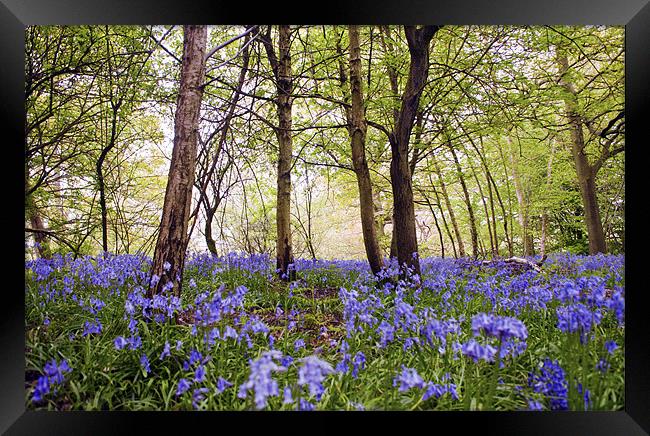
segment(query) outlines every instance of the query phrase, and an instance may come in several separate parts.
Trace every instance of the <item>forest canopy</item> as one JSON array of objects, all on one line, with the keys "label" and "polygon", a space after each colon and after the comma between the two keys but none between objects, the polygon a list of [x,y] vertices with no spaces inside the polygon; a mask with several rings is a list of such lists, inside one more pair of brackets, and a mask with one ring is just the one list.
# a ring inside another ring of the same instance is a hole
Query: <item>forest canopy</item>
[{"label": "forest canopy", "polygon": [[[396,255],[394,183],[412,185],[411,218],[419,256],[480,257],[527,255],[564,251],[581,254],[624,251],[624,28],[597,26],[443,26],[432,31],[418,88],[414,89],[414,44],[403,26],[359,26],[353,36],[345,26],[287,26],[283,37],[281,26],[210,26],[208,31],[188,232],[190,249],[222,254],[234,251],[276,255],[278,210],[291,236],[292,257],[365,259],[364,234],[359,208],[368,209],[380,256]],[[174,121],[183,55],[183,26],[35,26],[26,28],[25,222],[27,256],[48,256],[54,253],[97,254],[101,252],[153,254],[158,234],[174,139]],[[402,168],[394,174],[391,169],[392,153],[401,133]],[[277,180],[279,160],[291,176],[284,189]],[[289,207],[277,209],[278,189],[282,189]],[[282,78],[282,49],[289,60]],[[363,157],[350,146],[355,141],[363,147]],[[406,105],[413,90],[421,95]],[[360,170],[367,186],[358,184]],[[402,124],[411,115],[410,130]]]}]

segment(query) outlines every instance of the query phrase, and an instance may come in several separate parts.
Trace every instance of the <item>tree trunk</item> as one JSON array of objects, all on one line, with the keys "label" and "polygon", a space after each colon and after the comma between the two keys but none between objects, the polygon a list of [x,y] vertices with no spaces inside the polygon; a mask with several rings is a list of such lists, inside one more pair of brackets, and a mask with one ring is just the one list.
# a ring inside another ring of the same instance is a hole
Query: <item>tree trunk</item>
[{"label": "tree trunk", "polygon": [[[108,154],[114,147],[116,143],[117,129],[117,113],[121,104],[121,100],[116,103],[111,102],[112,113],[110,138],[108,144],[102,150],[96,165],[96,172],[98,181],[99,199],[101,215],[102,237],[102,248],[105,254],[108,250],[108,234],[107,213],[107,209],[105,193],[105,184],[103,170],[103,164]],[[115,248],[117,249],[117,244]]]},{"label": "tree trunk", "polygon": [[[505,207],[498,194],[498,198],[503,212],[504,228],[509,244],[509,256],[512,257],[513,253],[513,227],[512,223],[513,218],[510,185],[508,175],[508,170],[505,156],[503,152],[503,147],[498,147],[499,153],[503,167],[503,173],[505,177],[505,182],[507,191],[508,213],[505,212]],[[494,186],[497,193],[499,192],[495,182]]]},{"label": "tree trunk", "polygon": [[441,257],[445,259],[445,248],[444,243],[443,236],[435,211],[431,202],[424,192],[421,193],[431,213],[434,220],[434,224],[437,230],[439,238],[439,242],[441,247]]},{"label": "tree trunk", "polygon": [[440,215],[447,235],[451,243],[453,252],[454,254],[454,258],[458,258],[458,255],[453,237],[448,225],[444,212],[442,208],[440,197],[433,183],[432,177],[430,172],[428,175],[436,200],[438,208],[440,211]]},{"label": "tree trunk", "polygon": [[367,257],[373,274],[379,273],[383,266],[383,261],[377,238],[375,226],[375,215],[370,174],[365,154],[365,146],[367,126],[364,113],[363,100],[361,63],[358,26],[349,25],[349,31],[350,49],[349,47],[350,68],[351,109],[349,113],[348,126],[351,142],[353,167],[356,175],[359,190],[360,202],[360,210],[363,238]]},{"label": "tree trunk", "polygon": [[443,180],[441,172],[437,162],[433,160],[434,169],[437,175],[439,180],[443,198],[449,214],[450,220],[456,236],[456,240],[458,244],[458,253],[460,257],[465,257],[466,254],[462,238],[452,205],[447,192],[446,185]]},{"label": "tree trunk", "polygon": [[409,73],[396,125],[390,135],[391,155],[391,162],[390,169],[394,208],[394,230],[396,238],[398,262],[400,266],[410,267],[415,274],[420,274],[420,265],[419,261],[411,176],[408,157],[409,141],[420,99],[428,75],[429,63],[429,45],[439,26],[425,26],[421,28],[414,26],[404,26],[410,55],[410,64]]},{"label": "tree trunk", "polygon": [[279,34],[278,55],[276,55],[270,36],[270,30],[262,39],[270,63],[274,74],[277,91],[276,103],[279,125],[275,130],[279,146],[277,170],[277,183],[276,218],[277,222],[276,259],[276,269],[279,276],[282,280],[295,280],[295,270],[289,270],[289,266],[294,261],[292,249],[291,226],[290,218],[291,184],[292,140],[291,132],[292,122],[292,105],[291,96],[293,84],[292,79],[290,48],[290,29],[288,25],[278,25]]},{"label": "tree trunk", "polygon": [[589,244],[589,254],[606,253],[606,243],[597,200],[595,178],[596,172],[594,167],[589,164],[585,149],[585,143],[581,118],[577,110],[575,98],[576,92],[574,85],[566,77],[566,73],[569,67],[566,54],[558,50],[557,59],[560,66],[560,84],[567,92],[564,99],[566,115],[568,120],[571,135],[572,153],[577,175],[579,187],[583,204]]},{"label": "tree trunk", "polygon": [[[544,208],[541,218],[541,231],[540,250],[540,254],[543,258],[546,254],[546,245],[547,237],[548,217],[547,208]],[[547,169],[547,177],[546,184],[548,193],[551,186],[552,180],[552,165],[554,154],[555,148],[555,144],[553,140],[551,142],[551,148],[548,160]]]},{"label": "tree trunk", "polygon": [[522,234],[523,252],[524,257],[533,255],[531,244],[532,239],[529,233],[528,201],[525,194],[518,167],[519,164],[517,155],[517,151],[512,148],[512,139],[508,135],[506,139],[510,147],[509,153],[510,152],[512,170],[512,174],[518,205],[518,220]]},{"label": "tree trunk", "polygon": [[475,260],[478,256],[478,234],[473,209],[468,191],[457,155],[454,148],[451,143],[447,143],[455,163],[456,171],[464,194],[464,198],[469,217],[471,238],[472,242],[472,255]]},{"label": "tree trunk", "polygon": [[33,230],[34,240],[37,245],[36,247],[40,258],[48,259],[51,257],[51,253],[47,236],[43,231],[45,230],[44,224],[42,218],[38,209],[34,203],[32,195],[26,195],[26,212],[30,221],[30,225]]},{"label": "tree trunk", "polygon": [[[215,183],[213,177],[215,169],[225,143],[232,119],[240,97],[248,69],[250,57],[248,46],[244,46],[242,56],[242,66],[238,80],[237,87],[233,93],[225,119],[220,133],[219,140],[215,154],[213,157],[211,167],[204,176],[205,180],[197,186],[200,191],[206,211],[205,236],[206,244],[208,249],[213,255],[218,256],[216,246],[216,242],[212,235],[212,225],[215,213],[218,208],[222,198],[222,194],[219,189],[214,188]],[[215,204],[211,205],[208,199],[207,188],[211,183],[213,185],[213,194],[215,197]],[[216,186],[220,187],[227,170],[218,171]],[[230,156],[226,168],[231,165],[232,161]],[[245,40],[247,44],[250,35],[246,35]],[[208,153],[209,147],[206,151],[206,163]]]},{"label": "tree trunk", "polygon": [[184,41],[180,83],[176,109],[174,129],[174,143],[164,202],[160,229],[155,249],[151,274],[160,277],[156,284],[154,279],[148,291],[149,298],[160,292],[164,286],[171,282],[174,294],[180,296],[182,284],[185,254],[188,242],[187,229],[192,197],[192,190],[194,182],[200,109],[203,90],[202,86],[205,73],[205,56],[207,37],[207,26],[184,26]]},{"label": "tree trunk", "polygon": [[[486,218],[487,227],[490,243],[490,252],[494,257],[495,247],[495,239],[492,234],[492,228],[490,222],[490,215],[485,197],[482,190],[481,184],[476,171],[470,160],[468,161],[477,186],[483,207]],[[489,180],[488,182],[488,188],[489,186]]]}]

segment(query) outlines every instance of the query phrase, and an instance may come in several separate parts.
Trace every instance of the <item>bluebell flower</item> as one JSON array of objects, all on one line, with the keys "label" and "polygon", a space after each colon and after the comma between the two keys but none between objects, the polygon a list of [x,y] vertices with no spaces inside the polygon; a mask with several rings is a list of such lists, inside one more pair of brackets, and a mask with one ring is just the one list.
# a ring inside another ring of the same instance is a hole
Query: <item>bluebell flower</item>
[{"label": "bluebell flower", "polygon": [[365,354],[360,351],[355,354],[353,361],[352,377],[356,379],[358,374],[359,369],[363,369],[365,368],[366,360]]},{"label": "bluebell flower", "polygon": [[32,400],[33,403],[37,403],[41,402],[44,398],[44,396],[50,392],[50,388],[49,379],[47,376],[40,376],[37,381],[36,387],[33,393]]},{"label": "bluebell flower", "polygon": [[161,360],[170,355],[170,346],[169,342],[166,341],[164,347],[164,348],[159,358]]},{"label": "bluebell flower", "polygon": [[605,348],[609,354],[614,354],[614,351],[618,348],[618,344],[614,341],[613,340],[609,340],[605,342]]},{"label": "bluebell flower", "polygon": [[298,351],[300,349],[305,347],[305,341],[301,338],[299,339],[297,339],[294,343],[294,351]]},{"label": "bluebell flower", "polygon": [[299,402],[299,410],[302,411],[312,411],[315,409],[315,405],[306,400],[301,398]]},{"label": "bluebell flower", "polygon": [[44,372],[49,378],[51,384],[62,384],[64,380],[64,374],[70,372],[71,370],[66,359],[62,360],[61,364],[57,364],[56,360],[52,358],[52,360],[46,363],[44,367]]},{"label": "bluebell flower", "polygon": [[177,397],[181,395],[187,391],[190,387],[191,386],[187,379],[183,378],[181,378],[178,383],[176,394]]},{"label": "bluebell flower", "polygon": [[610,365],[605,359],[600,359],[597,365],[596,364],[596,369],[602,373],[606,373],[609,369]]},{"label": "bluebell flower", "polygon": [[198,365],[195,371],[195,375],[194,380],[195,383],[200,383],[204,381],[205,381],[205,377],[206,373],[205,368],[203,365]]},{"label": "bluebell flower", "polygon": [[114,348],[118,350],[120,350],[124,348],[128,343],[126,339],[124,337],[120,336],[119,336],[115,338],[114,343]]},{"label": "bluebell flower", "polygon": [[292,392],[290,387],[288,386],[284,388],[283,403],[284,404],[290,404],[294,402],[294,400],[292,396]]},{"label": "bluebell flower", "polygon": [[84,325],[84,329],[82,335],[83,336],[87,336],[93,334],[97,334],[101,333],[102,329],[102,325],[100,321],[96,319],[95,322],[92,322],[86,321]]},{"label": "bluebell flower", "polygon": [[447,392],[446,386],[430,382],[425,383],[425,392],[422,399],[425,401],[432,397],[439,398]]},{"label": "bluebell flower", "polygon": [[322,384],[327,375],[333,373],[334,370],[330,364],[312,355],[300,360],[304,364],[299,368],[298,375],[298,386],[308,386],[310,394],[319,401],[324,391],[324,388]]},{"label": "bluebell flower", "polygon": [[468,342],[463,344],[461,350],[464,355],[471,358],[476,362],[479,360],[484,360],[488,362],[493,362],[497,351],[497,349],[491,345],[483,345],[479,343],[474,339],[470,339]]},{"label": "bluebell flower", "polygon": [[569,333],[574,332],[580,332],[582,337],[592,329],[592,327],[599,324],[602,316],[601,312],[598,310],[592,311],[583,304],[581,303],[576,303],[568,306],[561,306],[557,308],[557,312],[558,322],[557,326],[561,331]]},{"label": "bluebell flower", "polygon": [[534,400],[530,399],[532,400],[528,400],[528,410],[535,411],[542,411],[543,409],[543,405],[538,401]]},{"label": "bluebell flower", "polygon": [[276,364],[273,360],[282,358],[282,353],[276,350],[264,352],[259,359],[250,362],[250,374],[248,380],[239,387],[238,397],[244,399],[247,395],[247,391],[253,390],[255,394],[255,405],[257,409],[261,409],[267,406],[267,398],[270,396],[275,396],[279,395],[278,386],[277,382],[271,376],[273,371],[284,371],[285,368]]},{"label": "bluebell flower", "polygon": [[217,382],[216,391],[219,395],[221,393],[229,387],[234,385],[233,384],[222,377],[219,377]]},{"label": "bluebell flower", "polygon": [[149,361],[146,355],[147,354],[142,354],[140,360],[141,367],[144,369],[145,373],[147,373],[147,375],[150,371]]},{"label": "bluebell flower", "polygon": [[204,396],[209,390],[208,388],[202,387],[203,388],[198,388],[193,391],[192,400],[192,404],[195,409],[199,409],[200,408],[200,404],[199,403],[204,400],[205,396]]},{"label": "bluebell flower", "polygon": [[202,354],[197,350],[196,349],[192,349],[190,353],[189,364],[192,365],[196,363],[201,361],[203,358]]},{"label": "bluebell flower", "polygon": [[379,326],[378,329],[381,335],[380,342],[380,347],[382,348],[392,341],[393,341],[394,337],[395,329],[393,325],[385,321],[382,321]]},{"label": "bluebell flower", "polygon": [[512,338],[517,338],[523,340],[527,339],[528,333],[526,328],[522,321],[515,318],[502,316],[489,315],[485,313],[476,314],[472,319],[472,330],[474,335],[478,336],[482,330],[486,335],[501,339]]},{"label": "bluebell flower", "polygon": [[141,337],[139,336],[132,336],[126,341],[128,341],[130,350],[135,350],[141,347],[142,343]]},{"label": "bluebell flower", "polygon": [[540,375],[530,373],[528,382],[529,386],[533,388],[534,392],[541,393],[545,395],[550,401],[550,410],[568,410],[568,383],[565,377],[564,371],[557,361],[552,361],[548,358],[544,360],[543,365],[540,369]]},{"label": "bluebell flower", "polygon": [[136,323],[135,319],[131,318],[129,324],[128,323],[128,328],[131,333],[135,333],[137,329],[137,321]]},{"label": "bluebell flower", "polygon": [[225,331],[223,335],[223,339],[232,338],[238,339],[238,335],[235,329],[234,329],[230,326],[226,326],[226,327]]},{"label": "bluebell flower", "polygon": [[407,368],[402,364],[402,372],[395,378],[392,385],[396,387],[399,382],[399,387],[398,391],[403,392],[408,390],[412,388],[424,388],[424,382],[422,378],[415,369],[411,368]]}]

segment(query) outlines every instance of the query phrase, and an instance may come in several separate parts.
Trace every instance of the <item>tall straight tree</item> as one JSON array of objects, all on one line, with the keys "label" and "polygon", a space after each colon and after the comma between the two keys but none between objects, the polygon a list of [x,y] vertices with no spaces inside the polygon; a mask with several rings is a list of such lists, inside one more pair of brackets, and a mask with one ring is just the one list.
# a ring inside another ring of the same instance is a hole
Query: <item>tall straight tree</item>
[{"label": "tall straight tree", "polygon": [[373,274],[377,274],[384,267],[380,248],[378,243],[375,224],[375,213],[373,199],[373,194],[369,170],[365,152],[367,125],[364,112],[362,82],[361,62],[359,36],[359,26],[349,25],[349,34],[350,88],[351,94],[351,108],[346,112],[351,143],[353,168],[356,175],[360,199],[360,212],[364,244],[368,260]]},{"label": "tall straight tree", "polygon": [[203,92],[206,60],[207,26],[184,26],[184,41],[180,83],[177,101],[174,126],[174,139],[172,156],[165,195],[162,216],[151,271],[152,277],[157,276],[159,280],[152,280],[148,293],[149,298],[158,293],[171,282],[175,294],[180,296],[186,248],[188,244],[188,232],[187,232],[195,173],[200,109]]},{"label": "tall straight tree", "polygon": [[290,206],[292,154],[292,96],[293,84],[291,68],[290,43],[291,31],[289,25],[278,25],[278,55],[271,41],[271,27],[261,40],[264,45],[274,76],[277,92],[275,100],[278,117],[278,126],[275,130],[279,147],[277,169],[277,214],[276,268],[281,279],[292,281],[295,277],[295,271],[289,271],[289,265],[294,262],[293,256],[291,232],[291,211]]},{"label": "tall straight tree", "polygon": [[606,160],[612,156],[624,151],[624,144],[612,149],[612,144],[623,136],[624,116],[624,111],[620,111],[608,124],[605,128],[594,135],[599,139],[605,139],[605,144],[600,146],[600,153],[595,162],[590,164],[586,149],[587,143],[582,129],[589,126],[585,121],[586,117],[580,113],[578,101],[578,91],[571,78],[571,70],[566,50],[560,44],[556,49],[556,58],[559,68],[559,83],[565,92],[563,96],[566,118],[568,122],[571,138],[571,150],[577,176],[584,212],[589,244],[589,254],[606,253],[606,242],[596,192],[596,175]]},{"label": "tall straight tree", "polygon": [[389,137],[391,148],[391,162],[390,169],[393,198],[394,228],[397,250],[397,257],[400,265],[412,268],[415,273],[420,274],[420,264],[417,256],[418,250],[411,173],[409,165],[409,141],[420,99],[428,75],[429,63],[429,47],[430,41],[441,26],[404,26],[410,57],[409,75],[395,126]]}]

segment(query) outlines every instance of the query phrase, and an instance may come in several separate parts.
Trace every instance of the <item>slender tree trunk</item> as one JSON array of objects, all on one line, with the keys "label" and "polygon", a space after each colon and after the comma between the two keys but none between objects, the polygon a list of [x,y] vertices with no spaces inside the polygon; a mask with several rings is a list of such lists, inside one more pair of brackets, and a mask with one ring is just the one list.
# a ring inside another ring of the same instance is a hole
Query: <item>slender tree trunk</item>
[{"label": "slender tree trunk", "polygon": [[[107,208],[105,190],[105,184],[103,170],[103,164],[108,154],[114,147],[116,143],[117,129],[117,114],[121,104],[121,100],[116,103],[111,102],[112,115],[111,122],[111,130],[108,144],[103,148],[96,165],[96,172],[98,181],[99,199],[101,215],[102,237],[102,249],[105,254],[108,250],[108,233],[107,212]],[[117,249],[117,244],[115,248]]]},{"label": "slender tree trunk", "polygon": [[486,174],[486,179],[488,190],[490,209],[491,213],[492,225],[492,229],[494,237],[494,249],[492,254],[494,258],[499,256],[499,243],[497,231],[496,217],[494,203],[492,188],[488,174]]},{"label": "slender tree trunk", "polygon": [[[513,253],[513,218],[510,185],[508,177],[508,170],[505,156],[503,152],[503,147],[498,147],[499,153],[503,167],[503,173],[505,177],[505,183],[507,191],[508,213],[506,214],[504,205],[499,194],[498,198],[502,207],[504,223],[504,228],[506,232],[506,236],[509,242],[509,256],[512,257]],[[495,182],[494,184],[495,190],[499,191]]]},{"label": "slender tree trunk", "polygon": [[458,255],[453,237],[449,227],[441,204],[441,200],[437,190],[434,185],[432,177],[429,171],[428,175],[436,200],[445,231],[451,243],[453,252],[454,254],[454,258],[458,258]]},{"label": "slender tree trunk", "polygon": [[356,175],[360,199],[360,210],[363,238],[367,257],[373,274],[379,273],[383,266],[383,261],[377,238],[375,226],[375,215],[371,180],[365,153],[365,146],[367,126],[364,113],[362,83],[361,63],[359,37],[359,30],[358,26],[349,25],[349,33],[351,107],[349,112],[348,127],[351,139],[352,156],[353,166]]},{"label": "slender tree trunk", "polygon": [[424,26],[420,29],[413,25],[404,27],[410,54],[410,64],[409,73],[396,125],[390,135],[391,153],[391,161],[390,170],[393,195],[397,256],[399,265],[412,268],[415,274],[420,274],[420,265],[419,261],[411,176],[408,157],[409,141],[420,99],[428,75],[429,63],[429,45],[439,26]]},{"label": "slender tree trunk", "polygon": [[216,242],[212,234],[212,225],[214,217],[217,207],[212,207],[206,210],[206,219],[204,231],[206,244],[208,249],[214,256],[218,256],[218,252],[216,246]]},{"label": "slender tree trunk", "polygon": [[445,204],[447,208],[454,232],[456,236],[456,240],[458,245],[458,253],[460,257],[465,257],[466,254],[462,238],[458,224],[447,191],[440,169],[437,163],[437,161],[433,160],[434,169],[438,177],[440,183],[440,187]]},{"label": "slender tree trunk", "polygon": [[[540,255],[543,257],[546,253],[547,232],[548,222],[548,217],[547,208],[544,208],[541,218],[541,230],[540,251]],[[551,186],[552,180],[552,166],[555,149],[555,145],[554,141],[551,141],[551,148],[548,160],[547,169],[547,177],[546,184],[548,193]]]},{"label": "slender tree trunk", "polygon": [[[493,256],[495,251],[494,239],[492,233],[492,228],[490,224],[490,215],[488,209],[487,203],[476,171],[474,167],[469,160],[469,164],[477,186],[483,207],[486,218],[487,227],[490,243],[490,251]],[[488,184],[489,187],[489,181]]]},{"label": "slender tree trunk", "polygon": [[384,212],[381,200],[379,193],[377,189],[373,189],[373,202],[375,222],[377,238],[378,239],[385,235],[384,228],[385,225],[384,220]]},{"label": "slender tree trunk", "polygon": [[529,232],[528,202],[525,194],[518,167],[519,164],[516,150],[512,149],[512,141],[509,135],[506,140],[510,146],[510,153],[512,170],[512,174],[518,205],[518,220],[522,234],[523,250],[523,256],[532,256],[531,238]]},{"label": "slender tree trunk", "polygon": [[471,145],[478,155],[485,173],[488,189],[492,219],[492,224],[494,239],[494,249],[493,256],[499,256],[499,244],[497,230],[496,217],[494,205],[493,191],[491,190],[494,188],[495,193],[499,202],[502,212],[505,237],[509,251],[509,255],[512,256],[512,245],[509,237],[505,210],[498,189],[487,164],[484,154],[482,135],[478,137],[481,145],[480,149],[474,142],[471,136],[467,134],[467,137]]},{"label": "slender tree trunk", "polygon": [[464,194],[464,198],[469,217],[472,246],[472,255],[475,260],[478,256],[478,235],[474,213],[469,194],[459,161],[454,148],[451,143],[447,143],[450,150],[455,164],[457,174]]},{"label": "slender tree trunk", "polygon": [[432,204],[429,199],[423,191],[422,195],[434,219],[434,223],[438,232],[439,237],[439,241],[441,248],[441,257],[445,259],[445,248],[444,244],[443,235],[434,209]]},{"label": "slender tree trunk", "polygon": [[[212,166],[205,176],[207,180],[199,186],[202,196],[204,196],[204,203],[206,211],[205,236],[206,244],[208,249],[213,255],[217,256],[216,242],[212,235],[212,225],[215,214],[221,200],[219,192],[214,192],[215,197],[215,205],[211,206],[207,196],[207,187],[212,180],[215,168],[226,140],[230,125],[242,91],[248,69],[250,57],[248,46],[244,46],[242,56],[242,67],[239,74],[237,87],[233,93],[220,135],[218,145],[212,162]],[[222,178],[226,175],[226,171],[219,171],[218,185],[220,186]],[[249,35],[245,36],[245,44],[249,39]],[[228,167],[231,161],[229,159]]]},{"label": "slender tree trunk", "polygon": [[36,242],[38,254],[40,258],[47,259],[51,257],[51,253],[49,243],[47,236],[44,232],[45,228],[40,212],[34,203],[32,195],[26,195],[26,212],[30,221],[30,225],[33,230],[34,240]]},{"label": "slender tree trunk", "polygon": [[292,139],[291,131],[292,123],[292,103],[291,96],[293,85],[290,49],[290,29],[288,25],[278,25],[279,34],[278,55],[276,55],[270,39],[270,34],[262,40],[275,76],[277,91],[276,103],[279,125],[276,131],[279,147],[277,170],[277,210],[276,217],[277,221],[276,258],[276,267],[279,277],[284,280],[295,280],[295,271],[288,266],[294,262],[292,247],[290,212],[291,188]]},{"label": "slender tree trunk", "polygon": [[174,129],[174,143],[164,202],[160,229],[155,249],[151,274],[160,277],[158,281],[153,280],[148,290],[149,297],[159,293],[167,283],[171,283],[174,294],[180,297],[186,249],[188,242],[187,230],[194,182],[200,109],[203,90],[202,86],[205,73],[205,56],[207,37],[207,26],[184,26],[184,41],[179,92],[177,100]]},{"label": "slender tree trunk", "polygon": [[586,154],[582,120],[576,106],[576,91],[573,83],[567,79],[566,73],[569,69],[567,55],[558,48],[557,57],[560,68],[560,84],[567,92],[564,99],[566,115],[568,120],[571,137],[572,148],[571,149],[583,205],[589,243],[589,254],[606,253],[606,243],[597,200],[595,178],[596,172],[594,166],[590,165]]}]

